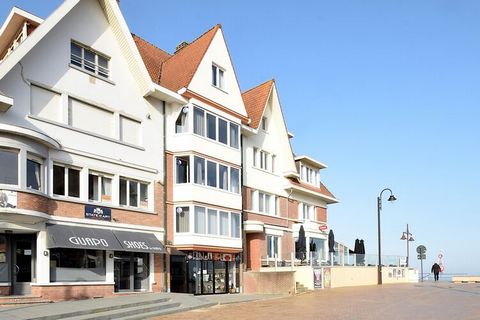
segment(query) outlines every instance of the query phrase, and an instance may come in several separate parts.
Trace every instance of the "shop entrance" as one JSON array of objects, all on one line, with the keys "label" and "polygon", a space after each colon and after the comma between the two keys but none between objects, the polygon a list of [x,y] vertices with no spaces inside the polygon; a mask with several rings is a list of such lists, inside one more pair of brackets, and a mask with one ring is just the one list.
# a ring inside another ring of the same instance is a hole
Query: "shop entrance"
[{"label": "shop entrance", "polygon": [[114,257],[114,276],[115,284],[114,286],[115,292],[137,292],[148,291],[149,287],[148,281],[149,277],[149,253],[129,252],[115,252]]},{"label": "shop entrance", "polygon": [[31,293],[31,284],[33,276],[35,257],[35,240],[34,235],[11,235],[12,261],[12,285],[13,288],[12,295],[27,295]]}]

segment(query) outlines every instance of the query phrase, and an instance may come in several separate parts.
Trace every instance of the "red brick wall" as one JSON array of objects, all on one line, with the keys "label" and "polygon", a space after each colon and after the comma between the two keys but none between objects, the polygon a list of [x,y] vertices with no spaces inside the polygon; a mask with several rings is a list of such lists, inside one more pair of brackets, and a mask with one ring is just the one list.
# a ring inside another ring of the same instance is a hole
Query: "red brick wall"
[{"label": "red brick wall", "polygon": [[[43,212],[51,215],[77,218],[84,219],[84,210],[85,204],[72,202],[65,200],[50,199],[47,197],[30,193],[18,192],[17,207],[21,209],[33,210]],[[164,222],[163,217],[163,185],[158,182],[154,184],[154,213],[145,213],[131,210],[127,210],[116,208],[112,208],[112,221],[120,223],[139,225],[144,225],[156,227],[163,227]]]},{"label": "red brick wall", "polygon": [[326,208],[316,207],[316,216],[318,221],[325,222],[326,224],[327,220],[327,210]]},{"label": "red brick wall", "polygon": [[9,286],[4,286],[0,287],[0,296],[6,296],[10,295],[10,293],[11,287]]},{"label": "red brick wall", "polygon": [[163,270],[164,264],[163,260],[166,255],[162,254],[154,254],[154,272],[155,282],[152,286],[152,291],[155,292],[160,292],[164,291],[164,286],[163,282],[164,282]]},{"label": "red brick wall", "polygon": [[246,247],[246,261],[247,269],[250,269],[256,271],[260,270],[261,264],[260,260],[262,255],[267,255],[264,254],[265,248],[265,233],[252,233],[250,234],[246,234],[246,241],[245,239]]},{"label": "red brick wall", "polygon": [[291,258],[291,252],[295,253],[295,247],[292,233],[284,231],[284,233],[282,237],[281,238],[281,255],[282,255],[281,259],[286,260],[290,260]]},{"label": "red brick wall", "polygon": [[243,283],[244,293],[249,294],[284,294],[293,295],[295,292],[295,282],[294,271],[270,272],[256,272],[250,271],[243,273]]},{"label": "red brick wall", "polygon": [[113,284],[108,284],[104,285],[85,285],[45,286],[32,286],[32,296],[38,296],[55,301],[78,299],[84,299],[96,297],[108,297],[114,295],[114,288]]}]

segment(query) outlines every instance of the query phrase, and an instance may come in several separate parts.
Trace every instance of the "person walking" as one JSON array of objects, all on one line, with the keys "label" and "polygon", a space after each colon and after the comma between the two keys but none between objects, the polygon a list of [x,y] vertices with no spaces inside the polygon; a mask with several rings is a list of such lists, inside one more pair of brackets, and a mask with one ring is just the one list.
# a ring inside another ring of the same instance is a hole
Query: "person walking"
[{"label": "person walking", "polygon": [[431,272],[435,273],[434,274],[434,281],[438,281],[439,279],[439,275],[441,267],[440,266],[438,263],[434,263],[431,269]]}]

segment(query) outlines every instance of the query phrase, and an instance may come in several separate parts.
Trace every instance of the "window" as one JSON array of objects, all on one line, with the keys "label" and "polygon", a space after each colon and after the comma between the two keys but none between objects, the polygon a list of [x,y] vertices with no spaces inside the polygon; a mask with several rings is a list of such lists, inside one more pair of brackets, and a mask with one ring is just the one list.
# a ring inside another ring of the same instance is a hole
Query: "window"
[{"label": "window", "polygon": [[104,78],[109,78],[109,58],[97,52],[90,48],[88,48],[75,42],[71,42],[71,64]]},{"label": "window", "polygon": [[186,157],[177,157],[176,160],[176,183],[189,183],[189,158],[188,156]]},{"label": "window", "polygon": [[224,86],[224,70],[214,64],[212,64],[212,85],[218,88],[222,89],[226,88]]},{"label": "window", "polygon": [[60,195],[79,198],[80,196],[80,170],[75,169],[58,165],[53,165],[53,193],[56,195]]},{"label": "window", "polygon": [[209,209],[208,210],[208,234],[215,235],[219,234],[218,233],[217,226],[217,210]]},{"label": "window", "polygon": [[63,121],[62,120],[61,95],[55,92],[33,85],[31,85],[31,107],[30,111],[32,115],[34,115],[59,122]]},{"label": "window", "polygon": [[261,169],[268,170],[268,162],[267,164],[268,158],[268,153],[264,151],[260,151],[260,167]]},{"label": "window", "polygon": [[219,218],[220,224],[220,229],[219,227],[220,233],[220,235],[225,236],[229,236],[229,213],[224,211],[220,211],[219,213],[220,219]]},{"label": "window", "polygon": [[68,124],[73,127],[90,132],[112,138],[114,137],[114,116],[113,112],[106,110],[84,102],[69,97],[69,115]]},{"label": "window", "polygon": [[265,131],[267,131],[267,117],[262,117],[261,124],[261,129]]},{"label": "window", "polygon": [[219,188],[224,190],[228,190],[228,167],[223,165],[219,164]]},{"label": "window", "polygon": [[41,170],[42,166],[41,161],[40,161],[36,159],[27,159],[27,188],[35,190],[41,190],[42,186],[41,184],[42,178]]},{"label": "window", "polygon": [[270,235],[267,235],[267,254],[268,258],[278,258],[279,256],[279,245],[278,247],[279,241],[279,237]]},{"label": "window", "polygon": [[194,159],[194,181],[195,183],[204,185],[205,183],[205,160],[202,158],[195,156]]},{"label": "window", "polygon": [[217,135],[216,130],[216,117],[212,115],[207,113],[207,137],[211,139],[216,140]]},{"label": "window", "polygon": [[276,160],[276,156],[274,155],[272,155],[271,158],[271,172],[274,173],[275,171]]},{"label": "window", "polygon": [[177,207],[176,210],[176,231],[177,233],[184,232],[188,232],[190,231],[189,226],[189,207]]},{"label": "window", "polygon": [[227,130],[228,125],[227,121],[224,120],[219,118],[218,121],[218,137],[219,135],[218,141],[225,144],[228,144],[228,128]]},{"label": "window", "polygon": [[236,238],[240,238],[240,215],[232,212],[231,215],[231,237]]},{"label": "window", "polygon": [[196,108],[194,108],[194,133],[199,134],[197,135],[205,136],[205,113],[202,109]]},{"label": "window", "polygon": [[258,148],[254,147],[253,150],[253,166],[257,167],[258,165]]},{"label": "window", "polygon": [[132,119],[124,116],[120,116],[120,140],[124,142],[136,145],[140,145],[141,126],[141,122]]},{"label": "window", "polygon": [[94,201],[105,202],[109,203],[112,199],[112,180],[110,177],[106,177],[100,174],[96,173],[90,172],[88,182],[89,183],[88,188],[88,194],[89,200]]},{"label": "window", "polygon": [[205,209],[206,208],[202,207],[195,206],[194,216],[195,226],[195,233],[201,234],[205,234],[206,233],[205,223]]},{"label": "window", "polygon": [[175,132],[177,133],[181,133],[188,132],[188,118],[189,108],[188,106],[184,106],[180,112],[175,124]]},{"label": "window", "polygon": [[52,248],[50,251],[50,280],[53,282],[73,282],[77,281],[81,282],[88,281],[105,281],[106,272],[105,255],[105,250],[99,250],[71,249],[61,248]]},{"label": "window", "polygon": [[239,126],[235,124],[231,123],[230,124],[230,146],[234,148],[239,148]]},{"label": "window", "polygon": [[209,161],[207,161],[207,185],[213,187],[217,187],[217,164],[213,162]]},{"label": "window", "polygon": [[133,207],[148,208],[148,184],[146,183],[128,179],[124,178],[120,178],[119,190],[120,196],[120,205],[123,205]]},{"label": "window", "polygon": [[18,185],[18,152],[14,151],[15,150],[0,149],[0,184]]},{"label": "window", "polygon": [[231,186],[230,191],[234,193],[240,193],[240,186],[239,173],[239,169],[234,168],[230,168],[230,172]]},{"label": "window", "polygon": [[309,220],[307,219],[314,220],[315,220],[314,214],[315,216],[314,207],[314,206],[304,203],[300,203],[299,206],[299,217],[300,217],[304,220]]}]

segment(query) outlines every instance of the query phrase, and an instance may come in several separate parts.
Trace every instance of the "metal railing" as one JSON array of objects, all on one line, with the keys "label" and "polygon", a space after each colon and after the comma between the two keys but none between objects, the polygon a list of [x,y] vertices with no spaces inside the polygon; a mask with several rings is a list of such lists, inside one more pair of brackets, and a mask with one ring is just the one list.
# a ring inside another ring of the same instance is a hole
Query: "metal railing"
[{"label": "metal railing", "polygon": [[[298,266],[352,266],[359,267],[378,266],[378,255],[374,254],[348,254],[348,255],[336,253],[332,253],[326,254],[314,252],[310,252],[309,256],[303,260],[295,258],[295,254],[291,253],[288,257],[283,256],[281,257],[276,256],[274,257],[261,257],[260,264],[262,268],[269,268],[290,267],[292,268]],[[382,265],[388,267],[405,267],[405,256],[386,255],[382,255]]]}]

